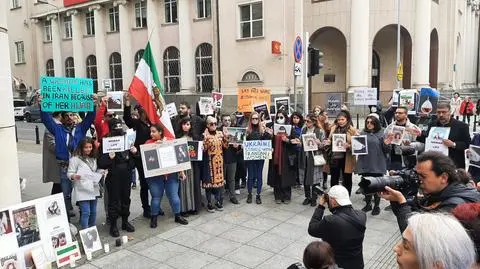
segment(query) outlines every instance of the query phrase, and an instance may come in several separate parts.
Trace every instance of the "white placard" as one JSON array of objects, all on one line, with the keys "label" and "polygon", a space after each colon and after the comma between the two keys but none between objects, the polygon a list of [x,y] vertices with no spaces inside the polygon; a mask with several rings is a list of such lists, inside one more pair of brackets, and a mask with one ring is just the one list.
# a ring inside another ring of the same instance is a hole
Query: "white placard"
[{"label": "white placard", "polygon": [[191,169],[191,164],[188,152],[188,143],[186,138],[164,141],[158,143],[141,145],[140,148],[142,158],[142,162],[146,178],[178,172]]},{"label": "white placard", "polygon": [[112,79],[103,79],[102,82],[103,90],[108,91],[112,90]]},{"label": "white placard", "polygon": [[170,103],[165,106],[165,110],[166,110],[170,117],[170,118],[174,117],[178,115],[178,110],[177,112],[176,104],[174,103]]},{"label": "white placard", "polygon": [[332,134],[332,152],[346,152],[345,144],[346,142],[346,134]]},{"label": "white placard", "polygon": [[303,134],[302,137],[302,142],[304,150],[305,151],[317,151],[318,149],[318,145],[316,142],[316,135],[312,133],[313,134]]},{"label": "white placard", "polygon": [[403,143],[403,138],[405,134],[405,127],[401,126],[393,126],[391,133],[392,135],[393,133],[393,139],[391,143],[391,144],[400,145]]},{"label": "white placard", "polygon": [[201,116],[202,115],[213,115],[214,113],[214,101],[212,97],[200,97],[200,101],[198,102]]},{"label": "white placard", "polygon": [[102,143],[103,153],[118,152],[126,151],[125,150],[125,136],[115,136],[113,137],[105,137],[102,139]]},{"label": "white placard", "polygon": [[247,141],[244,141],[243,145],[244,155],[244,160],[262,160],[271,159],[272,155],[272,141],[270,140],[251,140]]},{"label": "white placard", "polygon": [[106,93],[109,98],[107,102],[107,110],[110,111],[123,111],[124,105],[124,101],[123,97],[124,93],[121,91],[110,91]]},{"label": "white placard", "polygon": [[377,88],[355,88],[354,91],[354,105],[377,105]]}]

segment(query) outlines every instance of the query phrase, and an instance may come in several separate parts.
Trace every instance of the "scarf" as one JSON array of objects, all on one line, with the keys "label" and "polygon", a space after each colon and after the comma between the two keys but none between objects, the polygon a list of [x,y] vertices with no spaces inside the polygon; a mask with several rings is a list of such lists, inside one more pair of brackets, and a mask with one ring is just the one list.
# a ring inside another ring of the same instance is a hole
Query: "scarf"
[{"label": "scarf", "polygon": [[283,163],[282,159],[283,155],[283,146],[282,135],[278,135],[274,136],[274,143],[275,147],[274,156],[274,165],[278,167],[278,174],[281,175],[282,173],[282,167]]},{"label": "scarf", "polygon": [[338,125],[337,124],[334,132],[334,133],[341,134],[347,134],[349,129],[350,129],[350,124],[347,123],[344,127],[342,127]]}]

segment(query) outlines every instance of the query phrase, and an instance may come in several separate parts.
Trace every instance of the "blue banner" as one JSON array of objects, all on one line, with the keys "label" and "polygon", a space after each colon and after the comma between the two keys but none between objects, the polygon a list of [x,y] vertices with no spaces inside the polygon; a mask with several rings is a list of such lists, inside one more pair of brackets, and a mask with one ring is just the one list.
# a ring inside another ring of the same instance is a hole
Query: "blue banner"
[{"label": "blue banner", "polygon": [[40,92],[42,96],[42,110],[46,112],[64,111],[75,112],[83,112],[94,111],[93,92],[93,80],[85,78],[48,77],[43,75],[40,80]]}]

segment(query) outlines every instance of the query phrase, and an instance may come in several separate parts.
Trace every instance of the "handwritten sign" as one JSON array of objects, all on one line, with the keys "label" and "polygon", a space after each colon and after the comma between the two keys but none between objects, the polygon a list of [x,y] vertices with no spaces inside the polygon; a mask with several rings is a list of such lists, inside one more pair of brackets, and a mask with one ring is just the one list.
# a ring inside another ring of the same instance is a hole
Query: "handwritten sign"
[{"label": "handwritten sign", "polygon": [[354,105],[377,105],[377,88],[355,88],[354,91]]},{"label": "handwritten sign", "polygon": [[266,103],[270,108],[271,100],[271,92],[269,89],[259,88],[239,88],[238,91],[238,100],[237,107],[238,112],[253,112],[253,106],[257,104],[261,104]]},{"label": "handwritten sign", "polygon": [[112,137],[104,137],[102,143],[103,153],[118,152],[126,151],[125,150],[125,136],[116,136]]},{"label": "handwritten sign", "polygon": [[175,103],[170,103],[166,105],[165,108],[170,117],[171,118],[172,118],[178,115],[178,114],[177,110],[176,105]]},{"label": "handwritten sign", "polygon": [[341,93],[334,93],[332,94],[328,94],[327,97],[327,102],[326,106],[328,114],[335,115],[336,115],[341,111],[342,95]]},{"label": "handwritten sign", "polygon": [[252,140],[248,141],[244,141],[243,145],[244,151],[244,160],[262,160],[271,159],[272,153],[272,141],[270,140]]},{"label": "handwritten sign", "polygon": [[42,97],[42,110],[46,112],[63,111],[80,112],[93,111],[94,109],[93,94],[93,79],[79,78],[52,77],[42,76],[40,80],[40,86]]}]

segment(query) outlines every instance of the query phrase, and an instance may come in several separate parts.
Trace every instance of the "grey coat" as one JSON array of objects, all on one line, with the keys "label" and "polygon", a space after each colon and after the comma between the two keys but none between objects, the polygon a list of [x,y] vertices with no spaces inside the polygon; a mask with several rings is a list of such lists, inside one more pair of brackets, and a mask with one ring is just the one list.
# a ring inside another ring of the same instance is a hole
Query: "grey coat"
[{"label": "grey coat", "polygon": [[[315,151],[305,152],[302,147],[299,156],[298,164],[299,168],[299,176],[300,182],[306,185],[320,184],[322,180],[323,176],[323,166],[315,166],[314,163],[313,155],[318,155],[322,154],[322,150],[319,146],[319,150]],[[325,140],[325,134],[323,130],[319,128],[315,128],[314,132],[317,138],[321,141]],[[302,130],[302,135],[307,133],[307,129],[305,126]]]},{"label": "grey coat", "polygon": [[356,164],[356,173],[359,174],[369,173],[372,174],[385,174],[387,169],[387,155],[390,150],[390,146],[384,144],[384,134],[383,129],[376,133],[362,132],[361,135],[366,135],[367,141],[368,155],[359,155]]},{"label": "grey coat", "polygon": [[73,188],[72,195],[76,201],[80,201],[95,200],[98,195],[99,197],[100,191],[99,184],[90,180],[82,178],[78,180],[73,180],[71,178],[73,174],[77,174],[80,168],[89,170],[93,172],[97,172],[97,164],[96,159],[91,158],[87,158],[83,160],[76,156],[73,156],[70,160],[67,174],[68,178],[72,180]]},{"label": "grey coat", "polygon": [[47,130],[45,130],[43,138],[42,162],[43,176],[43,183],[47,183],[51,182],[55,183],[60,184],[60,171],[58,163],[56,158],[55,147],[55,137]]}]

